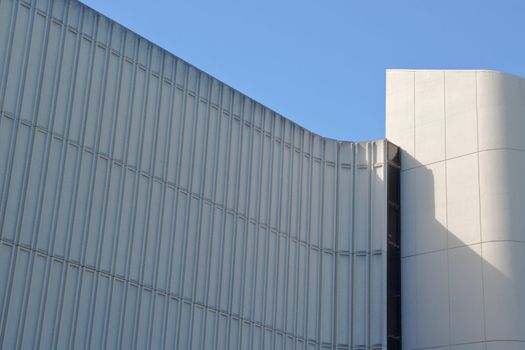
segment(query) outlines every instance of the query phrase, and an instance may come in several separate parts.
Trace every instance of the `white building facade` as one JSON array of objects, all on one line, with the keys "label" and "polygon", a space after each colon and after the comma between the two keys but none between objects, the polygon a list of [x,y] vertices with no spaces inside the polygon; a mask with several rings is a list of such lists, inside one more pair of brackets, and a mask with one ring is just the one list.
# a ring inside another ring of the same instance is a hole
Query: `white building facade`
[{"label": "white building facade", "polygon": [[391,349],[441,349],[458,350],[525,349],[525,214],[525,187],[518,182],[525,174],[525,84],[522,79],[491,71],[387,71],[387,140],[364,142],[339,141],[321,137],[303,128],[75,0],[0,0],[0,349]]},{"label": "white building facade", "polygon": [[403,339],[403,349],[439,349],[466,350],[525,349],[525,183],[525,79],[493,71],[394,71],[387,71],[386,137],[402,149],[401,191]]}]

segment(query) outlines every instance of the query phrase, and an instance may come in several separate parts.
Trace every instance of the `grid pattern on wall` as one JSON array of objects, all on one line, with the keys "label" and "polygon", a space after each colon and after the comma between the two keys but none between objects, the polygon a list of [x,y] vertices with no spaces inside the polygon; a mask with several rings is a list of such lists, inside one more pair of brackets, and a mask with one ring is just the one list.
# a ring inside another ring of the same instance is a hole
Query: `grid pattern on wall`
[{"label": "grid pattern on wall", "polygon": [[503,350],[525,348],[525,303],[525,275],[520,267],[525,265],[525,215],[525,188],[522,184],[525,171],[525,79],[501,72],[486,70],[388,70],[386,78],[386,132],[388,139],[401,147],[401,226],[403,345],[406,349],[425,349],[448,348],[455,350],[467,347]]},{"label": "grid pattern on wall", "polygon": [[385,142],[352,143],[325,139],[309,132],[74,0],[0,0],[0,348],[25,348],[153,348],[207,349],[298,348],[386,349],[386,225]]}]

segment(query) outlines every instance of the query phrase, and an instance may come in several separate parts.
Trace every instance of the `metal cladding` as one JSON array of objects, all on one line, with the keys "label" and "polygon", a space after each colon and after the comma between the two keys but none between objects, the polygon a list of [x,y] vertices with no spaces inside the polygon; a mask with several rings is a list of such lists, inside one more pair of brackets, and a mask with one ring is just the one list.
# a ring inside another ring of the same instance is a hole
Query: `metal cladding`
[{"label": "metal cladding", "polygon": [[300,348],[385,349],[387,345],[387,228],[386,141],[355,143],[326,139],[309,132],[94,11],[74,0],[0,0],[0,349],[26,348],[55,349],[103,348],[142,349],[205,349]]}]

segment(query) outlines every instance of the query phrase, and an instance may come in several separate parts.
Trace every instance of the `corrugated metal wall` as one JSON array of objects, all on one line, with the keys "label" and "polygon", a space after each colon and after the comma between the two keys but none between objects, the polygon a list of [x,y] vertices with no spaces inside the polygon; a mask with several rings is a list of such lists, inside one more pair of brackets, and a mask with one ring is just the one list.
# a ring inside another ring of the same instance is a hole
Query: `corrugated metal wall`
[{"label": "corrugated metal wall", "polygon": [[362,143],[337,142],[316,136],[74,0],[0,0],[0,348],[61,349],[79,348],[278,349],[331,347],[361,349],[386,348],[386,227],[385,142]]}]

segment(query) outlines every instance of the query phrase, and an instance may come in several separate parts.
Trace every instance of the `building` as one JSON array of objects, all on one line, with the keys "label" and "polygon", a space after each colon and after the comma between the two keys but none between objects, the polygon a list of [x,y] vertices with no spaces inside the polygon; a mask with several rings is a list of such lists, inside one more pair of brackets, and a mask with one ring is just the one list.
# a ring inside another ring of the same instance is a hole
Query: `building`
[{"label": "building", "polygon": [[520,268],[525,261],[525,219],[520,213],[525,196],[518,180],[525,175],[525,82],[519,78],[490,71],[387,71],[387,140],[355,143],[324,138],[299,126],[75,0],[0,0],[0,348],[5,349],[135,348],[140,349],[440,349],[461,350],[525,348],[525,277]]},{"label": "building", "polygon": [[386,137],[401,148],[401,220],[403,349],[449,348],[454,350],[501,349],[525,349],[525,274],[521,268],[525,261],[525,217],[522,212],[525,207],[525,187],[522,183],[525,172],[525,79],[493,71],[388,71],[387,76]]}]

